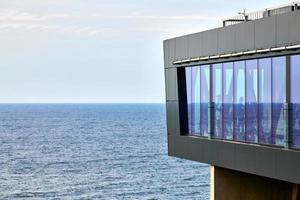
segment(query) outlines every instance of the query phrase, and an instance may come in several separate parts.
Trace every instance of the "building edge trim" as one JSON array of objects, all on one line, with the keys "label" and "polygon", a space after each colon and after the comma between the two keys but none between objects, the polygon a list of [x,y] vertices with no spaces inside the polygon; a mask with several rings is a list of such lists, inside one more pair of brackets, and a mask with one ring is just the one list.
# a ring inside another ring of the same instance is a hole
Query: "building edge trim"
[{"label": "building edge trim", "polygon": [[253,50],[237,52],[233,53],[216,55],[207,56],[199,57],[187,58],[179,60],[176,60],[171,63],[174,65],[180,65],[195,62],[206,60],[216,60],[220,58],[239,57],[239,56],[257,54],[264,54],[270,52],[275,52],[289,50],[295,50],[300,49],[300,44],[298,45],[294,45],[278,47],[262,49]]}]

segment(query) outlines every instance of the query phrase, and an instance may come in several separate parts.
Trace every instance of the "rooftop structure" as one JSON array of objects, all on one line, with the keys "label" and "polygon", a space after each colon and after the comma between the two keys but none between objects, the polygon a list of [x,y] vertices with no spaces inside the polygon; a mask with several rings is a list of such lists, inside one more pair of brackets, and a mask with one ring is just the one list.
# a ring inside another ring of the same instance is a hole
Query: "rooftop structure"
[{"label": "rooftop structure", "polygon": [[223,20],[223,25],[224,27],[227,26],[248,21],[256,20],[261,18],[268,17],[276,15],[281,14],[292,12],[298,10],[300,10],[300,1],[296,1],[298,2],[295,2],[280,6],[281,7],[276,7],[268,8],[263,10],[247,13],[246,13],[244,9],[244,12],[240,12],[238,16],[231,17]]}]

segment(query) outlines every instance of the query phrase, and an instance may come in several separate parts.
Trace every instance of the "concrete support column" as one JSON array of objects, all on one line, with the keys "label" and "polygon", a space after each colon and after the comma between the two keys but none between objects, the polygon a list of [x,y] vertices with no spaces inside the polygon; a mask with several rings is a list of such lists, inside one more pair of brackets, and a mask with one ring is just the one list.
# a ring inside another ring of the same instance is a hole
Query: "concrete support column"
[{"label": "concrete support column", "polygon": [[299,185],[287,182],[272,179],[250,174],[240,172],[222,168],[211,166],[211,200],[299,200],[300,196],[298,191]]}]

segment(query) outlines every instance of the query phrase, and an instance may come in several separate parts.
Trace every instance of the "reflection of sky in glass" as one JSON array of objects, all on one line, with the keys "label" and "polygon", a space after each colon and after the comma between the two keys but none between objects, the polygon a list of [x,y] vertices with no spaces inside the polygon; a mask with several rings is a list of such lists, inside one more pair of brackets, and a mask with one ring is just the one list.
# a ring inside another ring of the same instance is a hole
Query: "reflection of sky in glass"
[{"label": "reflection of sky in glass", "polygon": [[185,69],[186,79],[187,99],[188,104],[192,103],[191,102],[191,69],[192,68],[188,67],[186,68]]},{"label": "reflection of sky in glass", "polygon": [[258,94],[258,72],[257,65],[258,61],[259,60],[256,59],[252,60],[247,60],[246,63],[246,115],[246,122],[245,126],[246,130],[246,141],[253,142],[257,142],[258,138],[257,136],[258,126],[258,97],[257,92]]},{"label": "reflection of sky in glass", "polygon": [[300,148],[300,91],[299,86],[300,66],[300,55],[294,55],[296,56],[291,56],[291,92],[292,112],[292,145],[293,147]]},{"label": "reflection of sky in glass", "polygon": [[267,59],[259,59],[259,103],[271,103],[271,59],[269,58],[265,58]]},{"label": "reflection of sky in glass", "polygon": [[271,104],[271,74],[271,58],[267,58],[265,59],[259,59],[259,90],[259,142],[262,143],[268,144],[272,144],[271,137],[271,115],[272,111]]},{"label": "reflection of sky in glass", "polygon": [[258,78],[257,65],[257,61],[256,59],[254,60],[250,60],[246,61],[246,83],[247,81],[246,88],[246,93],[247,91],[246,99],[247,97],[246,102],[251,103],[257,103],[257,94]]},{"label": "reflection of sky in glass", "polygon": [[223,131],[223,135],[225,139],[232,139],[233,135],[233,63],[231,62],[229,63],[224,63],[223,66]]},{"label": "reflection of sky in glass", "polygon": [[245,61],[237,61],[239,62],[234,62],[234,120],[234,139],[241,141],[244,141],[245,139],[245,103]]},{"label": "reflection of sky in glass", "polygon": [[297,56],[291,56],[291,99],[292,103],[300,103],[300,90],[299,86],[300,80],[300,55],[295,55]]},{"label": "reflection of sky in glass", "polygon": [[235,85],[235,90],[234,95],[235,93],[234,103],[244,103],[245,101],[245,63],[244,61],[234,62],[234,70],[235,82],[234,87]]},{"label": "reflection of sky in glass", "polygon": [[200,107],[200,71],[199,67],[193,67],[192,70],[192,96],[193,100],[192,109],[192,124],[193,134],[198,135],[200,134],[200,114],[201,116]]},{"label": "reflection of sky in glass", "polygon": [[195,103],[200,103],[200,71],[199,67],[192,67],[192,102]]},{"label": "reflection of sky in glass", "polygon": [[284,78],[286,75],[286,61],[285,57],[275,57],[273,58],[272,59],[272,89],[272,102],[275,103],[281,103],[285,102],[285,97],[286,79]]},{"label": "reflection of sky in glass", "polygon": [[233,101],[233,63],[231,62],[229,63],[224,63],[223,66],[223,86],[224,90],[223,95],[223,103],[232,103]]},{"label": "reflection of sky in glass", "polygon": [[213,85],[213,101],[215,104],[215,108],[214,119],[215,117],[214,126],[214,137],[218,138],[222,138],[223,131],[222,128],[223,127],[222,112],[223,108],[222,107],[222,64],[214,64],[213,67],[213,81],[212,79]]},{"label": "reflection of sky in glass", "polygon": [[214,86],[213,93],[213,101],[216,103],[222,103],[222,64],[216,64],[214,65],[213,66],[213,88]]},{"label": "reflection of sky in glass", "polygon": [[205,66],[201,66],[201,103],[208,103],[209,101],[209,79],[210,81],[209,72],[209,66],[207,65]]},{"label": "reflection of sky in glass", "polygon": [[285,130],[284,106],[284,104],[286,100],[286,66],[286,57],[284,56],[282,57],[276,57],[272,58],[272,143],[273,143],[277,145],[283,145],[284,136]]},{"label": "reflection of sky in glass", "polygon": [[208,115],[208,104],[210,100],[209,97],[210,91],[209,84],[210,80],[209,71],[209,65],[205,65],[200,67],[201,71],[201,105],[200,103],[201,109],[201,118],[200,116],[201,124],[200,122],[201,130],[201,135],[206,136],[208,135],[208,128],[209,124]]},{"label": "reflection of sky in glass", "polygon": [[201,115],[200,108],[200,68],[198,67],[187,67],[186,70],[186,85],[187,93],[188,113],[188,119],[189,133],[193,135],[198,135],[200,132],[200,113]]}]

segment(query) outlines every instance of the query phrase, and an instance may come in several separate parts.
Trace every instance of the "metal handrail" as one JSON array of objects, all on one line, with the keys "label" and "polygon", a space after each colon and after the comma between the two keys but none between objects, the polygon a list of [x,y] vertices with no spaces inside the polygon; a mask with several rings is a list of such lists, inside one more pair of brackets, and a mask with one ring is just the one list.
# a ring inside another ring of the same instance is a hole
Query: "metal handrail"
[{"label": "metal handrail", "polygon": [[227,26],[254,20],[260,19],[262,18],[271,16],[285,13],[290,12],[292,12],[296,10],[300,10],[300,1],[295,1],[297,2],[290,3],[276,7],[268,8],[267,9],[253,12],[246,13],[245,11],[239,15],[228,18],[223,19],[223,26]]}]

